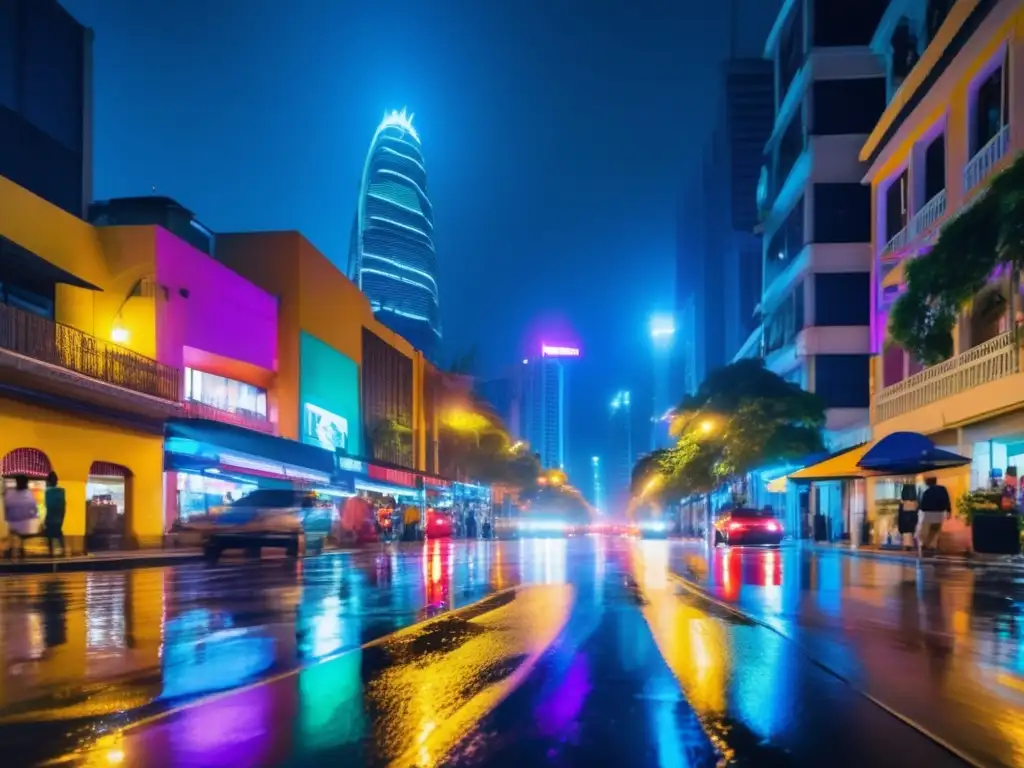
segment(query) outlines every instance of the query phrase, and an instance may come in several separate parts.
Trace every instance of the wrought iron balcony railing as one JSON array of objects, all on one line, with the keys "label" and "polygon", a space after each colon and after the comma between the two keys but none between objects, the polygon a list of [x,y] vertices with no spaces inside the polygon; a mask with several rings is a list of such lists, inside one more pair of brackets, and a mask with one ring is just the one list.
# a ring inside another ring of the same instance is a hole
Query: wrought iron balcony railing
[{"label": "wrought iron balcony railing", "polygon": [[182,384],[180,371],[115,344],[104,341],[73,327],[52,321],[47,318],[0,303],[0,348],[45,363],[106,383],[172,402],[179,402]]}]

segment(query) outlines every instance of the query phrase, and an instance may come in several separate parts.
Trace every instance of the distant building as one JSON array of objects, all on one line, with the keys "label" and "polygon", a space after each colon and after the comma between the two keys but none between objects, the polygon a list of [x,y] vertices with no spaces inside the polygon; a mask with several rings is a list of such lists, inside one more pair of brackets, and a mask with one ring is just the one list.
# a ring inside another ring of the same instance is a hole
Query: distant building
[{"label": "distant building", "polygon": [[436,254],[433,239],[433,211],[427,192],[427,174],[419,136],[412,124],[412,116],[403,111],[387,114],[374,133],[366,159],[359,190],[358,205],[351,237],[348,276],[369,299],[377,319],[410,342],[431,360],[436,362],[441,340],[441,329]]},{"label": "distant building", "polygon": [[92,193],[92,31],[80,24],[55,0],[4,0],[0,5],[0,175],[75,216],[84,218]]},{"label": "distant building", "polygon": [[602,513],[606,512],[606,504],[604,483],[603,476],[603,467],[599,456],[591,456],[592,483],[591,503],[598,511]]},{"label": "distant building", "polygon": [[542,467],[546,469],[566,469],[568,454],[567,446],[569,373],[573,360],[579,356],[579,350],[575,348],[551,346],[544,346],[538,356],[527,359],[523,367],[523,397],[524,437],[533,451],[539,455]]},{"label": "distant building", "polygon": [[629,499],[632,470],[634,462],[632,394],[628,391],[619,391],[611,401],[609,425],[609,439],[605,472],[607,483],[606,497],[608,501],[608,510],[614,512],[624,512]]}]

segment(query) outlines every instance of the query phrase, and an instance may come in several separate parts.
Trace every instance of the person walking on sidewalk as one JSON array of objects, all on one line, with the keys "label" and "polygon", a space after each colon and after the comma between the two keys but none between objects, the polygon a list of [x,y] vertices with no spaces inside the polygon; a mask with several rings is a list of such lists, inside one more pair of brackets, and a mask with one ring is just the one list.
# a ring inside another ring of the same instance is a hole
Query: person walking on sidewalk
[{"label": "person walking on sidewalk", "polygon": [[18,474],[15,478],[15,488],[6,490],[3,497],[4,517],[7,524],[9,533],[5,555],[8,559],[13,559],[16,543],[20,557],[24,557],[24,544],[23,537],[36,534],[38,530],[38,510],[34,496],[29,488],[29,481],[27,476]]},{"label": "person walking on sidewalk", "polygon": [[58,485],[58,475],[52,470],[48,475],[46,480],[45,503],[46,513],[44,523],[44,533],[48,543],[50,558],[54,557],[54,543],[59,542],[62,556],[66,556],[67,552],[62,530],[66,511],[66,505],[65,490]]},{"label": "person walking on sidewalk", "polygon": [[942,525],[951,513],[951,502],[947,489],[938,483],[936,477],[927,477],[925,480],[926,488],[921,496],[918,509],[918,523],[916,535],[918,546],[918,556],[922,555],[924,549],[936,550]]}]

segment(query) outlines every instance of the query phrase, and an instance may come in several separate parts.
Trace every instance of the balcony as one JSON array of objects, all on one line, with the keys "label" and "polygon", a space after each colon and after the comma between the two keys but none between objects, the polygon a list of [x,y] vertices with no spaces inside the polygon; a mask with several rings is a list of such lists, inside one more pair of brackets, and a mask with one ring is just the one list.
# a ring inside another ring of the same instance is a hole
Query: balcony
[{"label": "balcony", "polygon": [[883,257],[897,253],[916,243],[918,239],[927,234],[942,220],[945,215],[947,206],[947,198],[946,191],[942,190],[926,203],[910,220],[907,225],[894,235],[885,245],[882,250]]},{"label": "balcony", "polygon": [[963,172],[964,191],[965,195],[973,190],[988,178],[994,171],[999,162],[1008,154],[1010,139],[1010,125],[1006,125],[976,153],[966,165]]},{"label": "balcony", "polygon": [[[905,415],[933,404],[1010,377],[1020,372],[1020,360],[1013,332],[1009,331],[951,358],[881,390],[873,399],[873,423],[879,423]],[[1000,405],[998,397],[989,399],[971,391],[969,407],[980,413]],[[939,414],[940,420],[946,423],[958,421],[953,407],[946,409],[947,413]],[[1024,399],[1022,392],[1017,399]]]},{"label": "balcony", "polygon": [[271,435],[276,434],[276,425],[264,415],[247,411],[228,411],[209,404],[196,401],[184,401],[185,415],[190,418],[210,420],[233,425]]},{"label": "balcony", "polygon": [[931,231],[946,213],[947,203],[947,192],[943,189],[933,197],[915,214],[910,223],[911,238],[915,239]]},{"label": "balcony", "polygon": [[[68,384],[100,384],[91,388],[99,397],[114,395],[114,402],[130,408],[132,404],[124,400],[125,391],[160,401],[177,409],[181,388],[181,374],[179,370],[138,354],[120,346],[99,339],[77,329],[19,309],[6,304],[0,304],[0,365],[12,372],[4,378],[18,384],[18,379],[28,379],[34,389],[56,389],[56,394],[65,394]],[[52,383],[53,387],[40,386],[44,380]],[[119,388],[111,394],[106,385]]]}]

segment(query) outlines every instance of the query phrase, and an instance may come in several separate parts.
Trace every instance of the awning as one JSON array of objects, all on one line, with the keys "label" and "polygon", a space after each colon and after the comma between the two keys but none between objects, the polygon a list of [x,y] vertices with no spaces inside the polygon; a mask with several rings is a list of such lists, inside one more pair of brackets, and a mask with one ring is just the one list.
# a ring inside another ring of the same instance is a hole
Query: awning
[{"label": "awning", "polygon": [[165,426],[165,438],[190,441],[215,448],[218,453],[227,452],[259,457],[279,464],[305,468],[329,476],[336,473],[336,461],[334,453],[318,447],[283,438],[268,435],[232,425],[204,419],[170,419]]},{"label": "awning", "polygon": [[872,443],[864,443],[833,454],[819,462],[792,473],[787,477],[791,480],[797,482],[828,481],[862,478],[878,474],[862,468],[857,464],[873,445]]},{"label": "awning", "polygon": [[820,462],[790,474],[788,479],[799,482],[829,481],[875,477],[909,476],[970,464],[971,459],[938,447],[927,436],[912,432],[896,432],[879,439],[836,453]]}]

